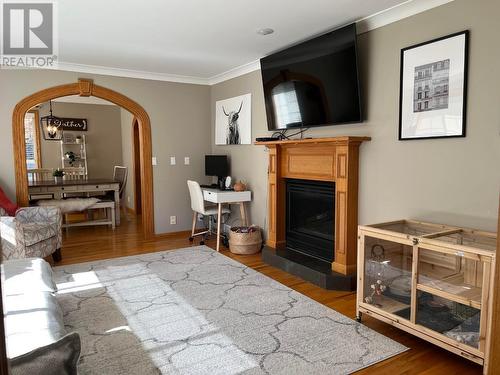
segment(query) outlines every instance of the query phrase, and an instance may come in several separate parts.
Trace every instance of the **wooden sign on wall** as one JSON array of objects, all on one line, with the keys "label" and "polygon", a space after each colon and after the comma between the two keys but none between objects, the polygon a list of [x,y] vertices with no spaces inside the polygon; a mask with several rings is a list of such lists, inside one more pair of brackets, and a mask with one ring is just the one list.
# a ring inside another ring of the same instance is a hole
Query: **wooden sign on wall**
[{"label": "wooden sign on wall", "polygon": [[69,118],[57,118],[57,120],[55,120],[55,125],[59,125],[59,123],[62,130],[71,131],[87,131],[88,129],[87,123],[87,119]]}]

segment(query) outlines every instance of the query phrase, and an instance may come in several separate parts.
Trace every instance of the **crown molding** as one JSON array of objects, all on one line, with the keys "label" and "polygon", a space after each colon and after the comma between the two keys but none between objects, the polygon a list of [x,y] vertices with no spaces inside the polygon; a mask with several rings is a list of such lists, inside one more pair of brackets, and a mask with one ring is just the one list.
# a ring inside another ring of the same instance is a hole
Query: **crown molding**
[{"label": "crown molding", "polygon": [[407,1],[356,21],[358,35],[387,25],[401,20],[442,5],[446,4],[455,0],[409,0]]},{"label": "crown molding", "polygon": [[81,64],[75,63],[59,62],[54,70],[58,70],[83,73],[132,78],[161,81],[205,85],[209,85],[209,79],[207,78],[191,76],[187,76],[172,74],[153,72],[127,69],[102,66]]},{"label": "crown molding", "polygon": [[[357,27],[357,33],[361,34],[387,25],[439,6],[455,0],[407,0],[407,1],[356,21]],[[242,65],[220,74],[209,78],[209,84],[214,85],[225,81],[260,69],[260,59],[255,61]]]},{"label": "crown molding", "polygon": [[230,79],[235,78],[240,76],[260,69],[260,59],[248,63],[234,68],[227,71],[209,78],[209,84],[212,85],[220,83]]},{"label": "crown molding", "polygon": [[[214,85],[225,81],[260,69],[260,59],[242,65],[208,78],[192,76],[187,76],[163,73],[99,66],[73,63],[59,62],[56,70],[70,71],[74,72],[124,77],[151,80],[183,83],[205,85]],[[455,0],[409,0],[400,4],[361,19],[356,21],[358,34],[362,34],[401,20],[442,5],[446,4]]]}]

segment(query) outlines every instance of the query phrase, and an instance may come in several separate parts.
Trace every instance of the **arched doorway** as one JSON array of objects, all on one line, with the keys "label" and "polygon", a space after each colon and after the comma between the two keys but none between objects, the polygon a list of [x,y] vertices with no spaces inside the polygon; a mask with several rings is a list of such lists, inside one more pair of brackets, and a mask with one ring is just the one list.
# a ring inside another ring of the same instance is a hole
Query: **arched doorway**
[{"label": "arched doorway", "polygon": [[134,210],[136,215],[142,215],[141,189],[141,185],[140,168],[141,170],[140,161],[140,144],[139,127],[138,122],[135,117],[132,124],[133,162],[133,173],[134,195]]},{"label": "arched doorway", "polygon": [[139,104],[127,97],[110,89],[94,84],[92,80],[79,78],[78,82],[48,88],[37,92],[23,99],[15,106],[13,114],[13,141],[15,168],[16,190],[17,203],[25,207],[28,203],[28,188],[24,126],[24,119],[27,111],[36,105],[57,98],[72,95],[77,95],[85,97],[92,96],[109,101],[129,111],[137,120],[139,139],[141,190],[142,222],[143,233],[145,238],[150,238],[154,236],[153,184],[151,132],[150,120],[148,114]]}]

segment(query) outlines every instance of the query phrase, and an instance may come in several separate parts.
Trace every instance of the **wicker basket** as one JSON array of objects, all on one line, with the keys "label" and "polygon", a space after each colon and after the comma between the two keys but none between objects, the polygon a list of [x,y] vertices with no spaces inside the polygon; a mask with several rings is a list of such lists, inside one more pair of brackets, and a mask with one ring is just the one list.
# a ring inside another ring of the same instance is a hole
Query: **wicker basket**
[{"label": "wicker basket", "polygon": [[245,255],[254,254],[260,251],[262,246],[262,237],[260,227],[256,231],[245,233],[239,233],[232,229],[238,229],[236,228],[231,228],[229,239],[229,248],[232,253]]}]

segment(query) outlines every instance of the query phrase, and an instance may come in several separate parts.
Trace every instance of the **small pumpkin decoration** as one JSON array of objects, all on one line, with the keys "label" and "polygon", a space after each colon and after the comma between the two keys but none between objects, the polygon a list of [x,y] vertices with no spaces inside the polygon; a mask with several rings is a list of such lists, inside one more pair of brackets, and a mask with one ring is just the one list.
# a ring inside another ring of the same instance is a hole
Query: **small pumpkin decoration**
[{"label": "small pumpkin decoration", "polygon": [[245,191],[247,187],[246,186],[242,181],[239,181],[235,183],[233,187],[234,191]]}]

